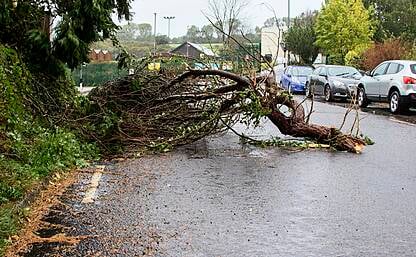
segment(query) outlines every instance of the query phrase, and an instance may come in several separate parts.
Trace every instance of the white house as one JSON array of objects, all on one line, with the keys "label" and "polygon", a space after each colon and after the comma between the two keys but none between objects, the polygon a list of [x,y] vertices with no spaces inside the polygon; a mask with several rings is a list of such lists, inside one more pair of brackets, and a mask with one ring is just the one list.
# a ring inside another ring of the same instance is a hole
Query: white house
[{"label": "white house", "polygon": [[267,58],[271,58],[272,62],[276,64],[287,64],[287,57],[282,44],[283,40],[283,33],[288,29],[285,27],[281,27],[274,26],[262,28],[261,35],[261,55]]}]

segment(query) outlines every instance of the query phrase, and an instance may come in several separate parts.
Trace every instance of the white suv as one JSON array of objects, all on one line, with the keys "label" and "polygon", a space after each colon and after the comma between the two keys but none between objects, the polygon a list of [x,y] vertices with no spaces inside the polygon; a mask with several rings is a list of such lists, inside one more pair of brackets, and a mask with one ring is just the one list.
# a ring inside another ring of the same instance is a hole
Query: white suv
[{"label": "white suv", "polygon": [[393,113],[399,113],[408,109],[412,106],[416,106],[416,61],[391,60],[393,61],[387,61],[382,63],[378,66],[369,74],[360,79],[357,91],[358,103],[360,107],[365,107],[372,102],[390,102],[390,111]]}]

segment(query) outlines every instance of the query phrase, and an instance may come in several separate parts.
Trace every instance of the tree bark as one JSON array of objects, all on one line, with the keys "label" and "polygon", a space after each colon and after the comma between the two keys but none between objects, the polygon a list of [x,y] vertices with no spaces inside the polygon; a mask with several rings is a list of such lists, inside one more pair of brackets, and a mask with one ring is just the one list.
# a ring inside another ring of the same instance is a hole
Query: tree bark
[{"label": "tree bark", "polygon": [[[349,135],[343,133],[337,129],[325,126],[313,124],[308,124],[305,120],[305,112],[303,106],[295,101],[287,94],[282,94],[283,90],[270,90],[272,81],[266,77],[262,80],[265,84],[267,95],[263,95],[260,91],[256,90],[256,83],[260,81],[258,77],[254,82],[247,78],[229,72],[218,70],[190,70],[173,80],[170,84],[180,83],[189,78],[194,78],[202,76],[219,76],[236,82],[236,84],[228,86],[221,87],[206,94],[196,96],[199,98],[206,98],[218,94],[235,91],[241,91],[247,88],[250,88],[256,91],[257,95],[262,97],[262,107],[270,110],[270,114],[266,117],[277,127],[282,134],[302,138],[309,138],[315,140],[319,143],[329,144],[337,150],[358,153],[362,152],[366,144],[362,139]],[[279,108],[280,104],[286,106],[292,111],[292,115],[288,116],[281,112]],[[185,98],[191,96],[186,94]]]}]

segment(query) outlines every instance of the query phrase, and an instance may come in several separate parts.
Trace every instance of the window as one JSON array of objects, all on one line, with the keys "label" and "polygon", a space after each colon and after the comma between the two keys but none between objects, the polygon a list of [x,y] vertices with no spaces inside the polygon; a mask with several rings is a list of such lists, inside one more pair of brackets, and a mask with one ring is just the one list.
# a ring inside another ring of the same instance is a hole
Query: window
[{"label": "window", "polygon": [[328,68],[328,69],[329,76],[350,76],[354,75],[359,74],[358,70],[354,69],[356,68],[345,66],[340,66],[336,67],[332,67]]},{"label": "window", "polygon": [[[320,71],[320,70],[323,68],[319,67],[318,68],[314,70],[313,75],[319,75]],[[416,67],[415,66],[415,68],[416,68]]]},{"label": "window", "polygon": [[410,65],[411,70],[413,74],[416,74],[416,64],[412,64],[414,65]]},{"label": "window", "polygon": [[326,68],[321,68],[319,72],[319,76],[326,76],[327,75]]},{"label": "window", "polygon": [[311,67],[294,67],[292,72],[294,76],[306,77],[312,74],[313,70]]},{"label": "window", "polygon": [[400,66],[404,66],[396,63],[390,63],[390,64],[387,70],[386,74],[397,74],[400,70]]},{"label": "window", "polygon": [[372,75],[375,76],[385,75],[386,69],[388,67],[389,63],[384,63],[380,65],[375,69],[373,70]]}]

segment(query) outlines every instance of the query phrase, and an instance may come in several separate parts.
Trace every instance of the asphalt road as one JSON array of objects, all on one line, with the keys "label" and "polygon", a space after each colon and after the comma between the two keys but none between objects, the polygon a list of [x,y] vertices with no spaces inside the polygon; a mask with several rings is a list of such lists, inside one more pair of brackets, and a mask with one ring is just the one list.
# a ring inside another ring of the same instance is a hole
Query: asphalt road
[{"label": "asphalt road", "polygon": [[[376,142],[359,155],[321,150],[309,150],[298,152],[275,148],[263,149],[240,145],[236,136],[229,133],[217,137],[209,138],[166,154],[122,161],[116,164],[108,164],[100,176],[85,173],[66,193],[62,199],[64,204],[55,206],[44,219],[45,228],[37,232],[41,237],[49,237],[57,233],[63,233],[74,236],[87,235],[80,243],[72,246],[52,242],[33,244],[30,251],[20,255],[27,256],[204,256],[210,257],[275,256],[416,256],[416,126],[411,122],[416,114],[409,114],[403,119],[387,115],[374,115],[372,109],[360,114],[362,131]],[[336,105],[330,105],[317,102],[315,106],[316,110],[312,117],[313,122],[335,126],[340,126],[346,109]],[[278,134],[273,126],[266,121],[261,128],[244,132],[261,137],[267,137]],[[98,185],[96,191],[88,190],[93,175]],[[348,120],[345,130],[352,124],[352,115]]]}]

